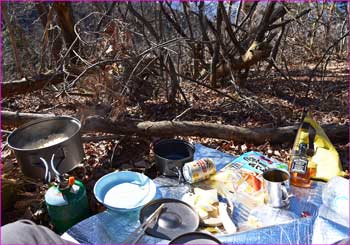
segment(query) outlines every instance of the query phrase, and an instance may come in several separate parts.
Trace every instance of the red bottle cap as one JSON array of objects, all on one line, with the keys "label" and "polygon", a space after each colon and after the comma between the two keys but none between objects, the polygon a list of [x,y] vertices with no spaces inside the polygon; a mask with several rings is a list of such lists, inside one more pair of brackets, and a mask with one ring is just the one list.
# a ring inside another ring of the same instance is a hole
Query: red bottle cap
[{"label": "red bottle cap", "polygon": [[70,176],[68,180],[69,187],[70,186],[72,186],[75,182],[75,178],[72,176]]}]

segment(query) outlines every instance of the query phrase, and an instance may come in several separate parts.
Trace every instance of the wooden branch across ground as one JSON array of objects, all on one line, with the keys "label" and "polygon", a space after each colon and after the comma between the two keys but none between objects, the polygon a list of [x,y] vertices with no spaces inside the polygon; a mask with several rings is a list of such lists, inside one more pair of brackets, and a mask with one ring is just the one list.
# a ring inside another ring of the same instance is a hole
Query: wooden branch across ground
[{"label": "wooden branch across ground", "polygon": [[9,97],[20,94],[24,94],[38,90],[44,88],[46,85],[51,84],[56,84],[60,83],[64,81],[64,75],[63,71],[58,73],[51,73],[41,74],[37,76],[33,77],[29,77],[18,80],[11,81],[7,82],[3,82],[1,85],[2,93],[2,97]]},{"label": "wooden branch across ground", "polygon": [[[101,132],[122,135],[154,136],[161,137],[186,136],[196,136],[232,140],[236,143],[253,143],[258,145],[267,142],[274,144],[284,143],[287,142],[292,143],[295,137],[297,131],[298,125],[289,126],[274,128],[246,128],[235,126],[212,123],[192,121],[160,121],[156,122],[146,121],[142,122],[136,121],[113,122],[99,116],[93,116],[85,119],[83,123],[82,131],[86,133],[91,132]],[[33,120],[35,118],[43,118],[52,117],[54,114],[43,114],[21,113],[6,111],[2,111],[2,126],[11,126],[18,125],[27,121]],[[326,124],[322,126],[326,133],[333,143],[346,143],[350,140],[348,139],[349,125]]]},{"label": "wooden branch across ground", "polygon": [[1,124],[2,126],[6,126],[17,127],[23,124],[32,120],[47,118],[50,118],[55,116],[55,114],[45,114],[27,113],[23,113],[7,111],[1,111]]}]

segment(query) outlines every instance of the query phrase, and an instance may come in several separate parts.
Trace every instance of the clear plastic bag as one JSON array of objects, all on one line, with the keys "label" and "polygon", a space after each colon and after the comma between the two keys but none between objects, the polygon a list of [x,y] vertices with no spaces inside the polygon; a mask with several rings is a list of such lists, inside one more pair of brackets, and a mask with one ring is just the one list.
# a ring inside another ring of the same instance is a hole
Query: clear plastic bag
[{"label": "clear plastic bag", "polygon": [[349,203],[350,205],[349,196],[349,190],[350,184],[349,180],[342,177],[337,176],[330,179],[323,190],[322,195],[322,200],[324,205],[336,213],[345,220],[349,221],[349,208],[350,210]]},{"label": "clear plastic bag", "polygon": [[253,228],[257,228],[275,225],[287,223],[299,218],[296,214],[286,209],[274,208],[264,205],[252,209],[248,217],[248,221],[247,224]]}]

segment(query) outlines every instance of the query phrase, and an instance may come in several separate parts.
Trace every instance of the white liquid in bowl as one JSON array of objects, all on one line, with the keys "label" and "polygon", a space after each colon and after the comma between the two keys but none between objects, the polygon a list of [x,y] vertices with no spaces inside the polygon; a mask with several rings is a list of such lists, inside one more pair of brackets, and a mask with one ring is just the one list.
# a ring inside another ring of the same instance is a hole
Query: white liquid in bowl
[{"label": "white liquid in bowl", "polygon": [[117,208],[134,208],[142,204],[143,200],[145,197],[149,192],[149,185],[143,186],[131,183],[121,183],[111,188],[106,194],[104,198],[104,203],[109,206]]}]

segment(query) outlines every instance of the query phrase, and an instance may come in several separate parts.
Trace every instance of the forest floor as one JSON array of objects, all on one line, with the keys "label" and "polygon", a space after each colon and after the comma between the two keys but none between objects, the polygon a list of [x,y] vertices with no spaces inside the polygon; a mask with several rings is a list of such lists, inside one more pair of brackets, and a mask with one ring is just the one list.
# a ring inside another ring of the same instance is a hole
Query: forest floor
[{"label": "forest floor", "polygon": [[[346,61],[331,62],[328,67],[328,71],[324,79],[315,79],[309,84],[307,76],[314,65],[303,67],[297,66],[289,68],[294,80],[286,81],[277,73],[266,76],[260,75],[254,75],[247,81],[246,88],[253,97],[277,118],[277,126],[291,125],[300,121],[303,109],[308,107],[313,117],[319,124],[330,123],[342,124],[349,123],[348,112],[348,73]],[[86,156],[85,168],[75,169],[72,174],[83,181],[86,186],[92,212],[96,213],[102,211],[103,207],[93,197],[92,190],[95,183],[101,176],[117,169],[122,170],[127,169],[142,172],[154,179],[159,173],[153,163],[152,144],[160,138],[147,138],[132,136],[116,136],[115,140],[83,143]],[[243,107],[211,90],[191,83],[183,82],[181,85],[185,95],[192,107],[179,120],[214,122],[244,127],[274,127],[268,114],[255,106]],[[2,225],[23,218],[32,219],[37,223],[51,227],[47,214],[43,198],[48,185],[24,177],[12,151],[6,148],[2,151],[2,180],[6,179],[15,181],[17,187],[15,197],[11,202],[7,210],[2,210]],[[7,98],[2,101],[2,110],[37,113],[54,113],[58,115],[72,115],[82,120],[81,107],[88,108],[95,108],[90,110],[96,112],[96,106],[90,97],[77,95],[65,96],[59,96],[51,91],[43,90],[24,95]],[[270,145],[267,141],[264,145],[238,144],[232,141],[208,138],[192,137],[178,137],[192,142],[201,143],[207,146],[235,155],[240,155],[247,151],[256,150],[287,163],[289,159],[289,152],[292,146],[292,141],[277,145]],[[163,120],[171,120],[180,114],[188,108],[183,102],[168,104],[162,95],[157,98],[147,100],[143,103],[128,104],[125,111],[125,116],[135,118],[154,121]],[[334,145],[339,152],[344,170],[349,170],[349,143]],[[223,84],[219,89],[224,92],[229,93],[233,88],[228,84]],[[2,142],[6,141],[7,134],[2,133]],[[309,97],[304,96],[309,88]],[[14,128],[2,128],[8,130],[14,130]],[[88,134],[94,136],[101,134]]]}]

